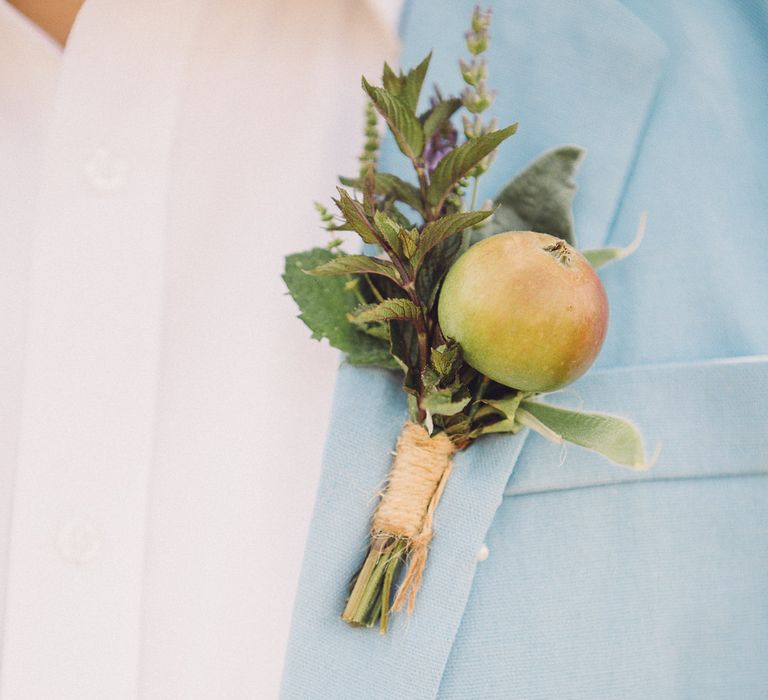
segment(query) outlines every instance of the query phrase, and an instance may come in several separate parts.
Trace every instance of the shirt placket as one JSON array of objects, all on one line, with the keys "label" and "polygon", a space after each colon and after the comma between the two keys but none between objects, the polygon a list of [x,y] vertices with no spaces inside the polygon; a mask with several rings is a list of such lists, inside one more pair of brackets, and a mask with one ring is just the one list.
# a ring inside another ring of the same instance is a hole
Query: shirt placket
[{"label": "shirt placket", "polygon": [[67,46],[47,144],[35,223],[19,446],[12,502],[5,625],[1,667],[3,697],[112,698],[136,696],[141,652],[142,597],[148,496],[152,463],[163,321],[164,239],[171,158],[188,47],[194,31],[199,3],[186,0],[153,1],[87,0],[79,14]]}]

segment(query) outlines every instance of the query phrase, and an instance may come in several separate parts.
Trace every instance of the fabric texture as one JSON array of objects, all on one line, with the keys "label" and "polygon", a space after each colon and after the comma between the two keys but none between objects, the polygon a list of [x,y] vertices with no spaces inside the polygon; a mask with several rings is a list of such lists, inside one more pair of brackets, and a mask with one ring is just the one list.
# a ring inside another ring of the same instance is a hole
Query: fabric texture
[{"label": "fabric texture", "polygon": [[[340,371],[321,481],[296,604],[283,685],[284,698],[578,698],[757,699],[768,696],[768,402],[768,330],[764,309],[768,300],[768,267],[761,253],[767,219],[768,95],[757,88],[768,67],[765,4],[592,0],[574,3],[545,0],[535,3],[494,2],[489,83],[501,91],[493,110],[503,124],[520,121],[519,133],[502,147],[490,174],[481,180],[481,196],[491,197],[523,165],[545,149],[568,142],[586,147],[588,156],[577,178],[575,221],[579,247],[628,244],[643,209],[649,211],[648,233],[638,253],[601,271],[612,309],[608,339],[594,369],[574,386],[550,398],[555,402],[630,416],[642,429],[649,453],[660,447],[657,463],[645,474],[624,470],[581,448],[553,446],[536,435],[493,436],[460,453],[435,521],[435,538],[415,615],[396,619],[387,637],[345,626],[338,618],[347,582],[363,553],[367,523],[406,409],[397,379],[390,374],[345,366]],[[408,5],[403,27],[404,65],[412,65],[434,48],[432,79],[448,90],[459,87],[455,63],[473,3],[415,0]],[[390,146],[386,166],[397,169],[398,155]],[[490,556],[478,563],[475,556],[484,541]]]},{"label": "fabric texture", "polygon": [[338,354],[311,341],[280,278],[286,254],[327,243],[312,201],[326,201],[335,175],[356,169],[364,102],[358,83],[360,70],[376,70],[395,45],[395,35],[365,2],[296,0],[84,0],[64,50],[6,1],[0,0],[0,563],[1,697],[10,700],[94,700],[132,698],[275,698],[278,693],[294,595],[313,503]]}]

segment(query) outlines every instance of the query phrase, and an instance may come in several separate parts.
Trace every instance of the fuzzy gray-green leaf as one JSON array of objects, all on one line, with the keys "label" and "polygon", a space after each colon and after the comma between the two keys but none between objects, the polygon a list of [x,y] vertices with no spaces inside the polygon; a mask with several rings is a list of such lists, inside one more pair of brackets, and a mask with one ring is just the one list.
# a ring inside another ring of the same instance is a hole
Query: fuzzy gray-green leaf
[{"label": "fuzzy gray-green leaf", "polygon": [[520,431],[522,427],[515,419],[516,414],[522,400],[527,394],[521,392],[517,392],[507,397],[495,400],[485,400],[484,402],[498,411],[503,414],[505,418],[495,423],[484,427],[481,432],[484,434],[489,433],[499,433],[503,432],[516,433]]},{"label": "fuzzy gray-green leaf", "polygon": [[639,247],[644,236],[647,217],[646,211],[641,216],[636,235],[633,241],[628,245],[624,247],[608,247],[581,251],[585,258],[589,261],[593,268],[597,269],[613,261],[619,260],[628,256],[635,252]]},{"label": "fuzzy gray-green leaf", "polygon": [[432,174],[430,184],[427,193],[427,199],[433,206],[438,205],[457,181],[466,175],[486,156],[498,147],[506,139],[517,131],[517,123],[500,130],[493,131],[469,140],[443,157]]},{"label": "fuzzy gray-green leaf", "polygon": [[493,219],[478,235],[484,237],[500,232],[516,230],[529,230],[553,235],[575,245],[575,237],[573,229],[572,202],[576,189],[572,178],[586,151],[576,146],[564,146],[546,152],[535,159],[506,186],[495,199],[497,209]]},{"label": "fuzzy gray-green leaf", "polygon": [[599,452],[615,462],[638,470],[647,469],[641,436],[637,428],[626,419],[606,414],[582,412],[562,408],[530,400],[523,400],[519,406],[532,415],[545,426],[563,439],[586,448]]}]

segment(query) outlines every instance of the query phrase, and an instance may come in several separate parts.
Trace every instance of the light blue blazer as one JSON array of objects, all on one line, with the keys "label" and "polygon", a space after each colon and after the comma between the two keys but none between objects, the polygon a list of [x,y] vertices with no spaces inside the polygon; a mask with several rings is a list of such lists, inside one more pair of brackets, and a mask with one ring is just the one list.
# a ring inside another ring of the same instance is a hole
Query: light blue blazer
[{"label": "light blue blazer", "polygon": [[[536,435],[488,436],[459,456],[436,519],[436,533],[414,616],[398,615],[387,637],[340,622],[345,583],[360,564],[372,509],[406,410],[398,378],[383,371],[341,366],[318,498],[298,593],[284,677],[283,697],[293,699],[631,699],[765,700],[768,696],[768,283],[768,4],[759,0],[541,0],[495,2],[489,80],[501,92],[493,110],[503,123],[520,121],[519,133],[504,146],[481,188],[487,198],[540,151],[568,142],[585,146],[589,154],[579,173],[574,217],[581,248],[630,242],[642,210],[649,210],[648,233],[638,253],[601,271],[611,304],[610,333],[596,366],[569,390],[550,399],[631,417],[643,430],[649,452],[662,445],[658,462],[646,474],[625,470],[572,445],[565,452]],[[404,65],[412,65],[434,47],[430,79],[457,89],[455,58],[464,54],[462,35],[474,4],[468,0],[413,0],[403,18]],[[484,542],[490,554],[483,562],[475,557]]]}]

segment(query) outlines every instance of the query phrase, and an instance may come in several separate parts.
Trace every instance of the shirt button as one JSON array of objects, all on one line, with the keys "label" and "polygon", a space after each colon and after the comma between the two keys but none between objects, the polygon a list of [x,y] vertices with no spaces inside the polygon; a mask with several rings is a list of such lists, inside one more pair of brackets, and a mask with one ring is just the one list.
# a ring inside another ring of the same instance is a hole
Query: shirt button
[{"label": "shirt button", "polygon": [[94,524],[89,521],[80,519],[73,519],[61,527],[58,533],[57,541],[59,552],[64,559],[72,563],[83,564],[90,562],[98,555],[101,545],[101,536]]},{"label": "shirt button", "polygon": [[99,146],[93,152],[84,165],[84,170],[87,178],[94,189],[104,192],[110,192],[118,190],[123,185],[127,169],[127,164],[126,160],[104,146]]},{"label": "shirt button", "polygon": [[477,551],[476,558],[477,562],[482,562],[486,560],[489,556],[489,550],[486,544],[484,542]]}]

